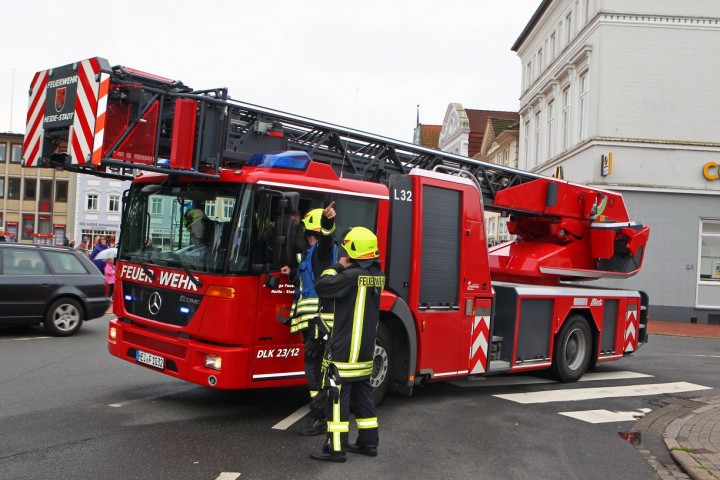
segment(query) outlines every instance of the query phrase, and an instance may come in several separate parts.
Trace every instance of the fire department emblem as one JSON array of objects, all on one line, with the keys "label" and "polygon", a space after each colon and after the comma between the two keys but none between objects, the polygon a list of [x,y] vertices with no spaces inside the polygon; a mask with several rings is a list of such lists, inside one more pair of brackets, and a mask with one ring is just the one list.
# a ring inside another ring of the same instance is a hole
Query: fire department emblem
[{"label": "fire department emblem", "polygon": [[67,87],[61,87],[56,89],[55,96],[55,108],[57,112],[61,112],[65,105],[67,91]]}]

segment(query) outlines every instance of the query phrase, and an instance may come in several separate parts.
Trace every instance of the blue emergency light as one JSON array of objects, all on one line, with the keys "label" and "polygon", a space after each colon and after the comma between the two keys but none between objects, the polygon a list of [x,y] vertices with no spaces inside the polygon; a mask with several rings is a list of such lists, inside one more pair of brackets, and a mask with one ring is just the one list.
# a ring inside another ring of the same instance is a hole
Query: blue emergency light
[{"label": "blue emergency light", "polygon": [[296,170],[306,170],[311,161],[311,159],[307,153],[302,151],[287,151],[278,153],[258,153],[251,156],[247,162],[247,166],[252,166],[266,168],[280,168]]}]

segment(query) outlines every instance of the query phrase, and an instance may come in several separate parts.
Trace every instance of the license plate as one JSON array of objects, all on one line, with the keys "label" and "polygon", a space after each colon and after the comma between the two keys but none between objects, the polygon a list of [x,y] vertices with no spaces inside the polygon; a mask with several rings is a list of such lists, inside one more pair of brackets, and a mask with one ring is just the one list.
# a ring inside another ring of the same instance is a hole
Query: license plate
[{"label": "license plate", "polygon": [[136,353],[136,358],[137,362],[141,363],[160,369],[164,369],[164,358],[159,356],[148,353],[143,351],[137,350]]}]

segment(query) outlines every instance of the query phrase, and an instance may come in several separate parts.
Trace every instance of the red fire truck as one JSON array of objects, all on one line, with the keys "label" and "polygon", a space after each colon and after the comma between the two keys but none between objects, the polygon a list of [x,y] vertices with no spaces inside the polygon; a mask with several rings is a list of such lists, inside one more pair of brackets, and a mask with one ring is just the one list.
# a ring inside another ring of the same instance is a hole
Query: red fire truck
[{"label": "red fire truck", "polygon": [[[643,292],[588,286],[581,281],[632,276],[640,270],[650,229],[631,220],[620,194],[487,163],[229,99],[226,89],[194,90],[178,81],[91,59],[36,73],[31,86],[23,159],[25,167],[44,166],[133,181],[124,197],[114,302],[115,319],[109,323],[109,353],[128,362],[198,384],[221,389],[284,387],[304,384],[302,341],[281,322],[289,313],[295,286],[279,272],[296,248],[298,231],[292,214],[336,202],[338,232],[359,224],[377,232],[387,282],[382,297],[373,379],[378,399],[388,390],[410,394],[414,386],[446,379],[550,369],[560,381],[574,382],[597,363],[619,359],[645,344],[648,298]],[[502,213],[515,240],[489,248],[483,218],[485,210]],[[193,209],[203,223],[202,241],[196,241],[185,220]]]}]

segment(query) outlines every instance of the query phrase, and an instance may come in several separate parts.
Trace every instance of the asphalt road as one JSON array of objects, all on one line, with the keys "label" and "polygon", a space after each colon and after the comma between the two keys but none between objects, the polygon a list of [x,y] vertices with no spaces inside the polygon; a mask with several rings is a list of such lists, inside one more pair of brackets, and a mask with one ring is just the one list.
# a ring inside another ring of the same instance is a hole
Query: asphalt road
[{"label": "asphalt road", "polygon": [[[416,389],[412,397],[388,395],[379,410],[381,444],[377,458],[350,455],[346,464],[325,464],[308,459],[308,453],[320,448],[321,438],[296,435],[301,423],[288,420],[306,404],[304,389],[223,392],[188,384],[111,357],[106,350],[107,317],[87,322],[79,334],[69,338],[47,338],[41,328],[0,329],[0,479],[200,479],[204,480],[324,478],[509,479],[657,479],[652,467],[618,434],[631,429],[635,417],[661,406],[663,398],[674,396],[686,398],[717,394],[720,341],[658,336],[632,357],[600,366],[594,376],[572,385],[547,382],[542,376],[500,377],[479,381],[436,384]],[[591,424],[587,419],[601,411],[627,419]]]}]

